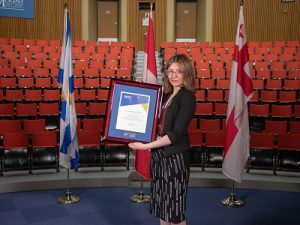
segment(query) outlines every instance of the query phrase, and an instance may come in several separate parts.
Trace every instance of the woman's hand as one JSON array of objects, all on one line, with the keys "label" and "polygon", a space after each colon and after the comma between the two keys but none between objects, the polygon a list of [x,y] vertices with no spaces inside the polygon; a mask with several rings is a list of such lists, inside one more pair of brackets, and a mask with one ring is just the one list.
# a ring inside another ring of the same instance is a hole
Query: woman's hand
[{"label": "woman's hand", "polygon": [[147,150],[149,149],[145,146],[147,145],[140,142],[132,142],[134,143],[129,143],[128,146],[134,150]]}]

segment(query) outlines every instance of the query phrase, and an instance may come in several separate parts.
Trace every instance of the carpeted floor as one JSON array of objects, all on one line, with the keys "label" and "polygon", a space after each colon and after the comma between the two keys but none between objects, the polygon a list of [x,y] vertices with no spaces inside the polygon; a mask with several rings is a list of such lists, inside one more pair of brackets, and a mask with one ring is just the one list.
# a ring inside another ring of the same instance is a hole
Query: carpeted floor
[{"label": "carpeted floor", "polygon": [[[80,196],[81,200],[79,203],[71,205],[62,205],[57,203],[57,199],[61,196],[65,194],[65,189],[57,190],[26,192],[0,194],[0,224],[3,225],[146,225],[159,224],[159,220],[151,216],[148,211],[149,205],[145,203],[139,204],[130,202],[130,197],[138,192],[138,188],[113,187],[111,188],[100,188],[72,189],[71,191]],[[236,190],[237,196],[245,201],[245,206],[238,208],[227,208],[220,204],[220,200],[228,196],[230,190],[218,188],[189,188],[187,207],[188,207],[187,218],[188,225],[296,225],[300,225],[300,192],[294,192],[272,191],[240,189]]]}]

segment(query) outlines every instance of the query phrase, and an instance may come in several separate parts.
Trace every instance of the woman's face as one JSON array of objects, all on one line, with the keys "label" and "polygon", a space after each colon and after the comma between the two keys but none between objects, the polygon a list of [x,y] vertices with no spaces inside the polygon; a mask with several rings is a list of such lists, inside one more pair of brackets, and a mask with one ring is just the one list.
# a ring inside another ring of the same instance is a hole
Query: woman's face
[{"label": "woman's face", "polygon": [[183,83],[183,70],[181,66],[176,62],[174,62],[168,69],[166,72],[167,75],[170,83],[173,87],[174,88],[178,87],[182,87]]}]

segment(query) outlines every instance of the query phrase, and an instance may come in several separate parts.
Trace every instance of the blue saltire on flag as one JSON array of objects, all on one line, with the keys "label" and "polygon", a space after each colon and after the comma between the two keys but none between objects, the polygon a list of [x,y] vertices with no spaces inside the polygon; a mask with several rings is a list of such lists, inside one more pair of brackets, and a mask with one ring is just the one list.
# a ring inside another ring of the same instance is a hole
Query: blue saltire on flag
[{"label": "blue saltire on flag", "polygon": [[72,169],[76,169],[79,161],[79,155],[77,134],[76,130],[77,122],[75,106],[74,89],[73,73],[72,56],[72,44],[70,24],[69,14],[67,8],[65,8],[64,21],[64,35],[63,39],[62,52],[60,62],[58,81],[61,87],[61,93],[62,97],[61,102],[60,130],[60,145],[59,149],[60,153],[60,165]]}]

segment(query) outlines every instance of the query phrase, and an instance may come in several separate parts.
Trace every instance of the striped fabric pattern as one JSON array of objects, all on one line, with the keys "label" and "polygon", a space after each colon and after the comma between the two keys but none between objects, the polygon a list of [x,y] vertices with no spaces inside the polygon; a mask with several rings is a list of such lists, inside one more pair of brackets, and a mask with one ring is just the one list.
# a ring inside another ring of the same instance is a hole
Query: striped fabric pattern
[{"label": "striped fabric pattern", "polygon": [[184,153],[176,154],[169,157],[164,157],[163,149],[157,149],[152,151],[151,160],[150,164],[151,168],[152,176],[153,180],[151,184],[151,194],[152,192],[150,203],[150,213],[159,218],[165,221],[170,222],[179,222],[185,220],[186,204],[186,200],[189,177],[189,169],[185,162],[184,157]]}]

